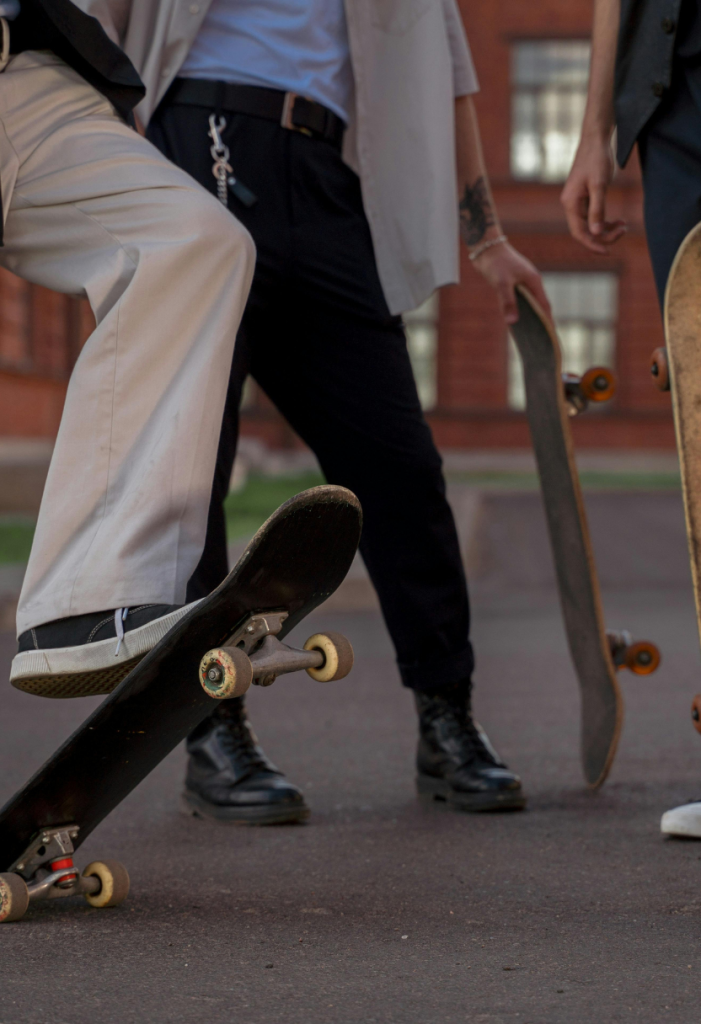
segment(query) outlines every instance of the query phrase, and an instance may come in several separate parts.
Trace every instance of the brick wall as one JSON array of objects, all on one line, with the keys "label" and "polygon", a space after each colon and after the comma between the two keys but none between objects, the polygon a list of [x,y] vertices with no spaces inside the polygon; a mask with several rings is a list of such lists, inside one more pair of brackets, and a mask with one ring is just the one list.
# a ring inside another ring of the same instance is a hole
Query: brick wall
[{"label": "brick wall", "polygon": [[0,437],[53,437],[58,429],[68,377],[84,341],[92,327],[92,315],[85,302],[27,283],[0,267]]},{"label": "brick wall", "polygon": [[[618,394],[605,408],[578,418],[572,423],[577,443],[592,447],[674,447],[674,436],[669,397],[653,388],[649,370],[651,351],[663,342],[662,323],[644,236],[639,168],[634,157],[610,190],[610,217],[625,217],[629,229],[610,257],[599,257],[586,251],[569,237],[559,197],[562,186],[513,181],[510,175],[510,49],[512,42],[529,39],[588,38],[592,8],[591,0],[524,3],[520,0],[461,0],[462,11],[482,90],[476,100],[486,158],[503,226],[513,244],[543,271],[615,271],[619,280],[619,310],[616,339]],[[438,444],[444,447],[512,447],[529,444],[525,416],[507,409],[507,358],[506,331],[500,319],[495,296],[471,266],[463,252],[461,285],[442,290],[438,360],[438,407],[429,416]]]}]

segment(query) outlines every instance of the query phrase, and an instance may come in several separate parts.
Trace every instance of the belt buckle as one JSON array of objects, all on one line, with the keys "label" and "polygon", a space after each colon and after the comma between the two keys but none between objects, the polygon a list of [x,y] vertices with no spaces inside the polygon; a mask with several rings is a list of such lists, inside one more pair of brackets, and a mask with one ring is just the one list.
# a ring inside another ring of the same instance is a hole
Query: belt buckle
[{"label": "belt buckle", "polygon": [[286,92],[285,95],[280,123],[283,128],[293,131],[297,131],[312,138],[312,133],[309,129],[295,125],[292,120],[296,98],[306,98],[295,92]]}]

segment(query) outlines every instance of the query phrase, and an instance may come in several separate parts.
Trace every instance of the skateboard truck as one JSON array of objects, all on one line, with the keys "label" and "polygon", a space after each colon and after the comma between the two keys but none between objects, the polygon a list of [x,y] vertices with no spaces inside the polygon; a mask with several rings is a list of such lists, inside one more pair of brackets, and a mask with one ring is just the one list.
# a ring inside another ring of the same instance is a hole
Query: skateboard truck
[{"label": "skateboard truck", "polygon": [[572,417],[587,410],[589,402],[602,402],[610,400],[616,392],[617,384],[615,375],[612,370],[606,367],[592,367],[581,376],[573,373],[562,373],[562,378],[566,400],[568,404],[568,414]]},{"label": "skateboard truck", "polygon": [[655,672],[661,662],[661,655],[659,649],[652,643],[648,641],[640,641],[633,643],[631,634],[627,631],[606,631],[612,659],[616,668],[627,668],[635,674],[640,675],[647,675]]},{"label": "skateboard truck", "polygon": [[73,861],[74,841],[80,829],[75,824],[54,828],[42,829],[8,872],[0,873],[0,922],[19,920],[24,914],[30,902],[81,895],[94,907],[118,906],[129,893],[129,878],[125,867],[116,861],[91,862],[80,875]]},{"label": "skateboard truck", "polygon": [[208,695],[217,699],[225,699],[243,695],[252,683],[262,686],[270,686],[279,675],[304,670],[314,679],[324,682],[344,678],[353,666],[353,652],[350,642],[342,635],[334,632],[315,634],[307,640],[302,650],[290,647],[276,638],[288,616],[288,612],[276,612],[250,616],[237,630],[222,647],[211,650],[202,658],[199,671],[201,685]]}]

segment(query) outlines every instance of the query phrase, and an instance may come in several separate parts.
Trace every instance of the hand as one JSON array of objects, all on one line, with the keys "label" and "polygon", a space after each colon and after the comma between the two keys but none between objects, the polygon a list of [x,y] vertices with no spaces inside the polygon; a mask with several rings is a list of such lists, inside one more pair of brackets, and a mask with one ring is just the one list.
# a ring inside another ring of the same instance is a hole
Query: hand
[{"label": "hand", "polygon": [[507,243],[503,243],[490,247],[474,260],[473,265],[497,292],[501,309],[507,324],[515,323],[518,319],[518,310],[515,293],[515,286],[521,284],[528,288],[548,316],[552,316],[549,302],[543,287],[541,276],[532,263]]},{"label": "hand", "polygon": [[614,171],[614,160],[609,142],[603,136],[587,136],[583,136],[578,149],[573,166],[561,195],[561,202],[565,209],[567,222],[571,235],[590,251],[603,255],[608,254],[609,248],[628,230],[624,220],[606,221],[606,192]]}]

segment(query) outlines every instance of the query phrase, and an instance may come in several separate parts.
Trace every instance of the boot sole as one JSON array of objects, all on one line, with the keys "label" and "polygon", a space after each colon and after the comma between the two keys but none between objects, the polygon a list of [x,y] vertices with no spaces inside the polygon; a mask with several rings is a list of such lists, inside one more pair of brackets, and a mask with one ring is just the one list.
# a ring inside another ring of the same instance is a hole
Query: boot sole
[{"label": "boot sole", "polygon": [[214,820],[220,823],[258,826],[291,823],[302,823],[310,817],[310,809],[305,805],[274,807],[255,806],[246,808],[221,807],[210,803],[192,793],[183,793],[180,798],[180,809],[183,814],[200,819]]},{"label": "boot sole", "polygon": [[416,780],[418,793],[421,798],[437,802],[445,803],[456,809],[471,812],[482,812],[512,810],[520,810],[526,807],[526,798],[520,790],[511,792],[463,794],[455,792],[447,781],[419,774]]}]

